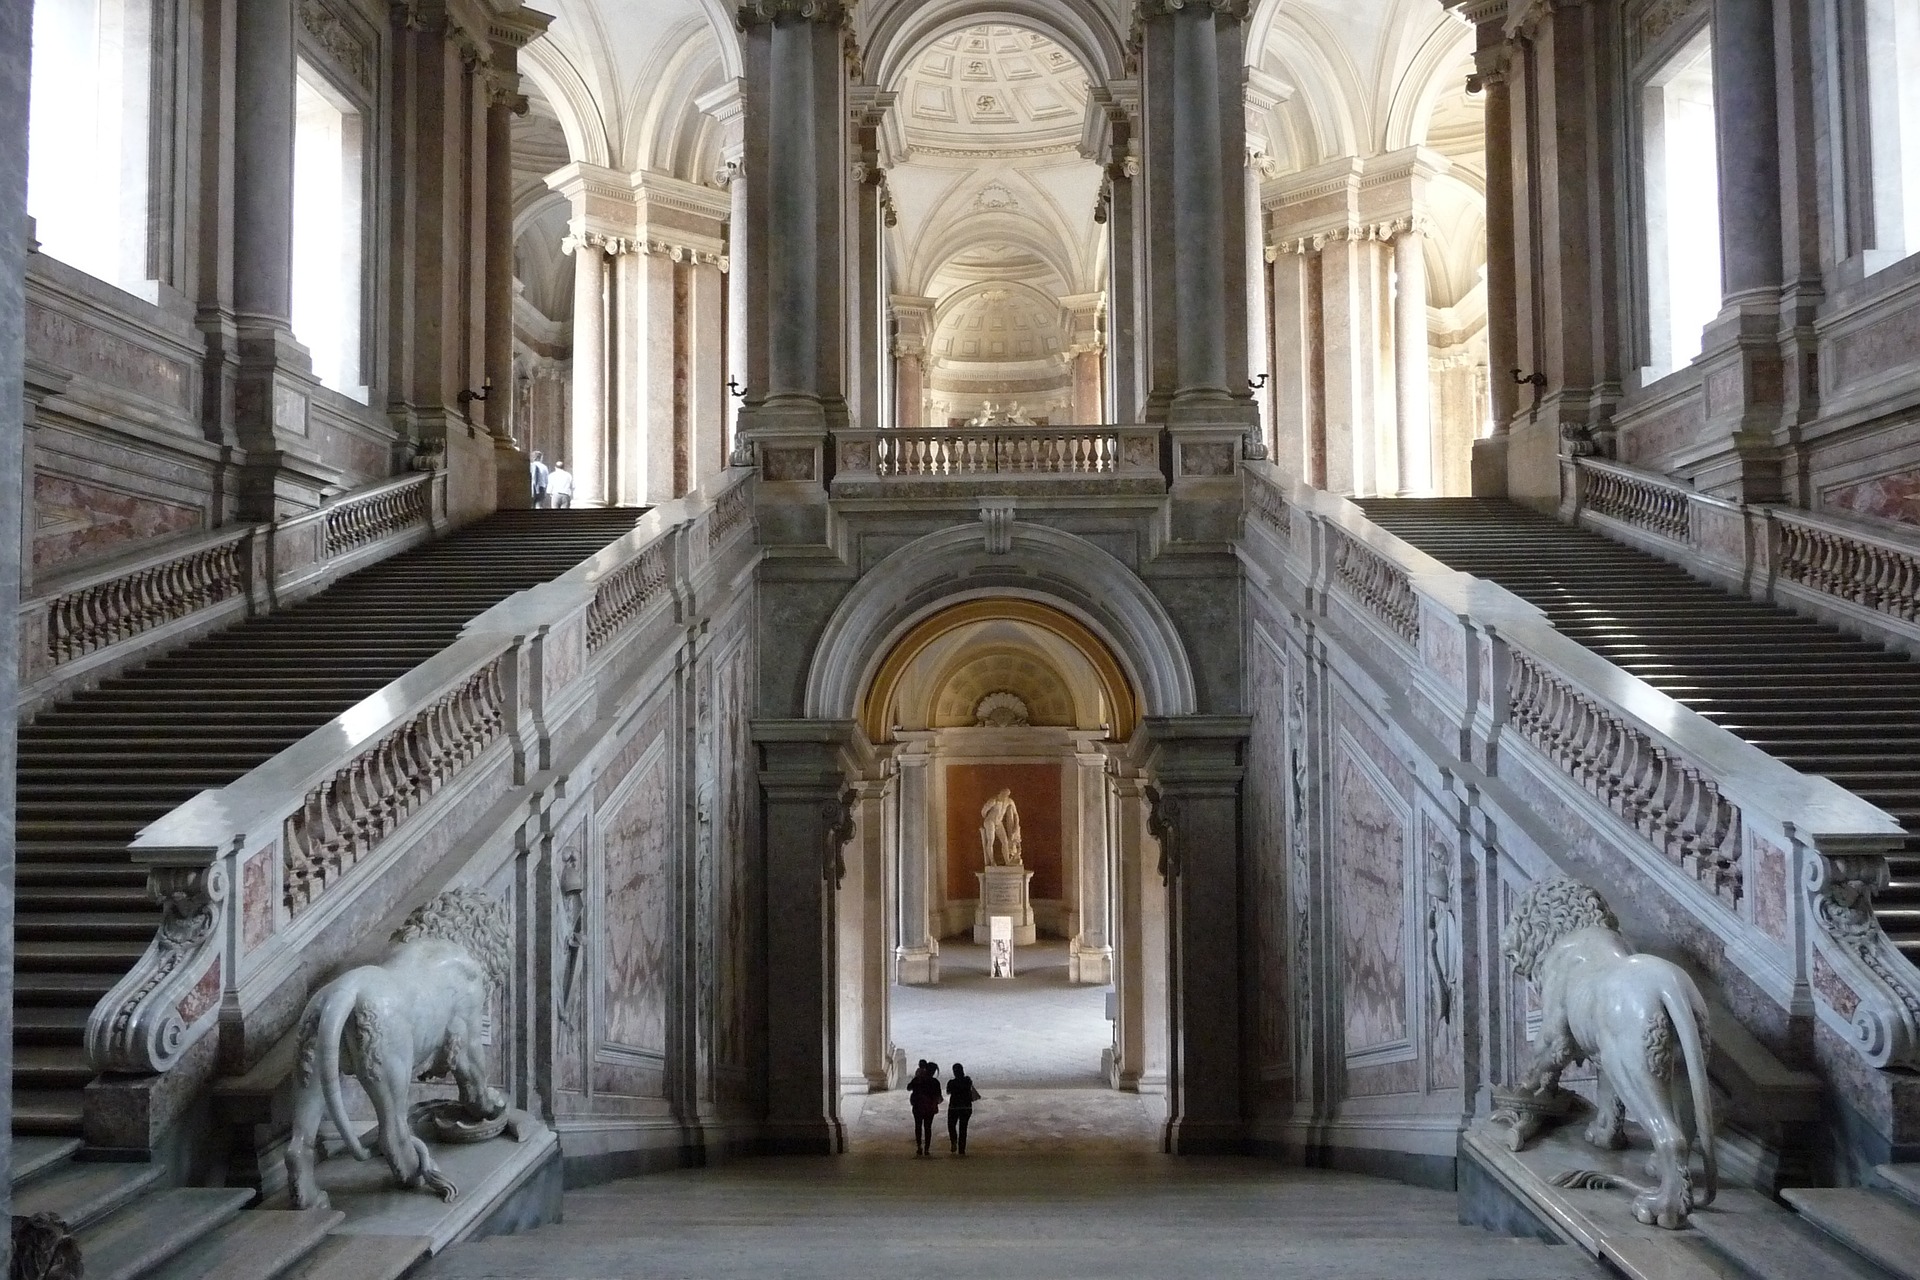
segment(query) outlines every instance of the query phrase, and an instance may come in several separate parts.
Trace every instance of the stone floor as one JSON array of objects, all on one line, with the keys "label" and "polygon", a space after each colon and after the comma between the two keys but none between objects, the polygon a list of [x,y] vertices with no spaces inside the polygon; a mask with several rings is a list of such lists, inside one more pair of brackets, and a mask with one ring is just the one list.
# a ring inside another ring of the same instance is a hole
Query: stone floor
[{"label": "stone floor", "polygon": [[[1063,1142],[1080,1151],[1149,1153],[1158,1149],[1165,1116],[1162,1098],[1114,1092],[1101,1076],[1101,1053],[1111,1042],[1111,1025],[1105,1018],[1105,988],[1068,983],[1066,943],[1047,941],[1018,950],[1014,979],[989,979],[986,947],[951,941],[942,942],[942,982],[934,987],[894,987],[892,1037],[911,1064],[926,1056],[939,1063],[943,1082],[956,1061],[964,1063],[982,1094],[970,1126],[969,1159],[986,1152],[1057,1151]],[[912,1152],[912,1126],[904,1091],[842,1098],[849,1152]]]},{"label": "stone floor", "polygon": [[429,1280],[795,1280],[882,1277],[971,1280],[1002,1275],[1064,1280],[1146,1277],[1295,1277],[1306,1280],[1588,1280],[1604,1274],[1575,1249],[1505,1239],[1457,1224],[1454,1196],[1351,1175],[1289,1168],[1262,1161],[1178,1159],[1159,1154],[1160,1099],[1112,1092],[1099,1076],[1100,1051],[1109,1041],[1103,990],[1067,984],[1064,945],[1022,948],[1017,980],[986,979],[984,948],[945,945],[940,987],[895,989],[894,1038],[909,1058],[966,1063],[981,1092],[967,1157],[915,1158],[903,1094],[895,1092],[846,1098],[849,1155],[836,1158],[743,1160],[717,1168],[677,1171],[571,1191],[559,1226],[452,1247],[424,1271]]}]

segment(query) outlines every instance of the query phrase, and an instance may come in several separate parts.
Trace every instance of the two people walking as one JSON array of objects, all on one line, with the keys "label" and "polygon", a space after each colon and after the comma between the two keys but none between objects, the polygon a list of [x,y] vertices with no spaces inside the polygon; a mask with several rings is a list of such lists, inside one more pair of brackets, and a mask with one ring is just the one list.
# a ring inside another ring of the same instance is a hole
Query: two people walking
[{"label": "two people walking", "polygon": [[549,469],[541,452],[535,451],[532,455],[530,465],[534,508],[547,508],[564,509],[570,507],[575,485],[574,477],[566,468],[564,461],[557,461]]},{"label": "two people walking", "polygon": [[[907,1088],[915,1126],[916,1156],[930,1155],[934,1120],[940,1109],[943,1093],[936,1063],[922,1059]],[[951,1154],[966,1155],[967,1133],[973,1105],[981,1096],[961,1063],[954,1063],[951,1077],[943,1092],[948,1104],[948,1132]]]}]

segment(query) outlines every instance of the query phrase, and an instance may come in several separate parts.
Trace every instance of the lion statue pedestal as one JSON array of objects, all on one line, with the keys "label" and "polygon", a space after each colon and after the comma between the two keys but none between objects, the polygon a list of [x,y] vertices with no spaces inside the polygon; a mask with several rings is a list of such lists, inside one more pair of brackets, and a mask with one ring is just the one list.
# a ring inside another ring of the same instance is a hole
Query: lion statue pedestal
[{"label": "lion statue pedestal", "polygon": [[[1672,1229],[1683,1226],[1689,1213],[1712,1202],[1717,1188],[1712,1099],[1707,1074],[1706,1007],[1698,988],[1683,970],[1659,957],[1634,953],[1618,932],[1616,919],[1597,891],[1565,878],[1534,883],[1516,902],[1501,945],[1517,975],[1539,984],[1543,1021],[1534,1059],[1518,1086],[1496,1090],[1495,1124],[1508,1124],[1507,1145],[1517,1152],[1559,1106],[1560,1076],[1568,1066],[1590,1061],[1597,1069],[1596,1111],[1584,1138],[1605,1151],[1627,1146],[1625,1120],[1630,1115],[1653,1144],[1646,1172],[1658,1180],[1651,1186],[1615,1172],[1570,1169],[1553,1180],[1562,1187],[1622,1187],[1634,1192],[1633,1213],[1640,1223]],[[1689,1166],[1689,1140],[1672,1097],[1679,1067],[1683,1065],[1690,1087],[1696,1138],[1704,1160],[1704,1183],[1696,1196]]]},{"label": "lion statue pedestal", "polygon": [[[505,908],[474,888],[442,892],[410,915],[394,936],[383,962],[348,970],[313,994],[302,1016],[294,1088],[292,1130],[285,1159],[293,1208],[326,1208],[327,1197],[314,1180],[322,1115],[329,1117],[356,1161],[370,1157],[346,1108],[340,1085],[341,1071],[350,1071],[363,1086],[377,1113],[375,1143],[400,1187],[423,1187],[452,1202],[459,1190],[443,1175],[411,1124],[410,1091],[415,1078],[452,1075],[459,1093],[457,1109],[470,1125],[496,1120],[507,1111],[507,1100],[488,1085],[482,1030],[491,993],[504,981],[512,959]],[[442,1104],[432,1110],[441,1126],[460,1123]]]}]

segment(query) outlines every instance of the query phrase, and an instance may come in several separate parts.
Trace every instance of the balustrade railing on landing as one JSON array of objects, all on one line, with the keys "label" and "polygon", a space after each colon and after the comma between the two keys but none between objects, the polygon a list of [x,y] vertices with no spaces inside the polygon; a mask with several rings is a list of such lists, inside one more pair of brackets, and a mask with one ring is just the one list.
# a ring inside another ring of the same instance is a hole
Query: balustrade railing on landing
[{"label": "balustrade railing on landing", "polygon": [[1160,476],[1160,427],[1144,425],[1063,425],[1055,426],[1000,426],[836,431],[836,479],[903,481],[923,480],[1022,479],[1148,480]]},{"label": "balustrade railing on landing", "polygon": [[709,494],[696,493],[648,511],[634,531],[555,581],[518,593],[470,622],[457,642],[234,782],[195,797],[141,831],[130,851],[145,866],[164,921],[140,962],[96,1006],[86,1031],[90,1058],[103,1071],[145,1074],[170,1070],[196,1042],[217,1031],[249,1046],[272,1042],[287,1031],[313,975],[350,954],[390,907],[449,857],[466,856],[460,842],[527,801],[529,786],[560,746],[592,725],[602,681],[620,670],[630,646],[672,634],[675,593],[715,565],[737,575],[737,558],[754,554],[748,473],[736,470]]},{"label": "balustrade railing on landing", "polygon": [[1920,655],[1920,529],[1909,535],[1832,514],[1771,505],[1746,505],[1708,496],[1672,479],[1594,458],[1563,459],[1562,517],[1594,527],[1756,597],[1804,611]]},{"label": "balustrade railing on landing", "polygon": [[[1532,810],[1571,842],[1586,838],[1572,828],[1590,824],[1631,859],[1636,873],[1666,886],[1673,901],[1722,938],[1763,989],[1792,988],[1794,974],[1810,975],[1819,1014],[1873,1066],[1920,1066],[1920,974],[1896,950],[1872,914],[1871,892],[1887,877],[1885,854],[1904,839],[1895,819],[1825,778],[1801,774],[1562,634],[1534,607],[1495,584],[1453,570],[1375,525],[1347,499],[1283,483],[1269,464],[1248,462],[1248,512],[1241,553],[1321,620],[1351,659],[1379,667],[1383,686],[1405,688],[1418,718],[1460,751],[1447,767],[1471,778],[1488,806]],[[1605,505],[1652,528],[1675,528],[1682,512],[1695,538],[1722,514],[1712,502],[1675,504],[1669,491],[1631,476],[1608,478]],[[1884,597],[1902,590],[1905,569],[1883,560],[1851,559],[1810,540],[1825,574],[1870,577]],[[1798,523],[1769,512],[1775,527]]]},{"label": "balustrade railing on landing", "polygon": [[167,543],[72,575],[53,577],[19,607],[23,678],[19,710],[28,715],[66,693],[143,658],[155,645],[175,643],[246,613],[263,611],[309,595],[341,574],[427,538],[446,522],[445,474],[411,474],[342,496],[324,507],[266,525],[244,525]]}]

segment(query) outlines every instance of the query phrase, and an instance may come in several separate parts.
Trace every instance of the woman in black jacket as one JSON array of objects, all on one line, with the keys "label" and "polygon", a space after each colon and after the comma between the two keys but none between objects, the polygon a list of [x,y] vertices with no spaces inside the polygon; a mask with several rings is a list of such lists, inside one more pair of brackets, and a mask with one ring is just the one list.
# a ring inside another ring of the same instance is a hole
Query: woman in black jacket
[{"label": "woman in black jacket", "polygon": [[970,1078],[965,1074],[963,1065],[956,1062],[953,1066],[952,1076],[947,1086],[948,1104],[948,1129],[951,1153],[966,1155],[967,1130],[973,1103],[981,1097]]}]

